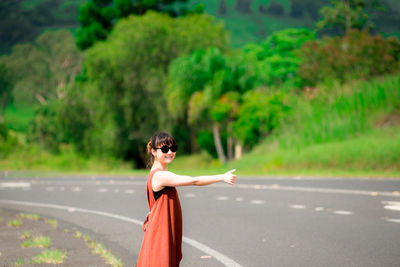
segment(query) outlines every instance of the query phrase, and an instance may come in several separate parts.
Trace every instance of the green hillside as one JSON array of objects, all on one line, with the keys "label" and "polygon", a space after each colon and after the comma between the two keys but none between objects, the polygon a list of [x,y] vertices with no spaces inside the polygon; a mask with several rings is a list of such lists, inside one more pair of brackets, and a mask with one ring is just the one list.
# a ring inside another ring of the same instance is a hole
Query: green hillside
[{"label": "green hillside", "polygon": [[[272,32],[290,27],[305,27],[312,28],[319,17],[318,10],[330,1],[326,0],[209,0],[189,0],[185,7],[191,8],[200,3],[204,5],[206,12],[224,20],[227,29],[231,31],[231,42],[233,47],[240,47],[250,42],[259,42]],[[33,41],[44,29],[63,28],[76,29],[78,25],[77,19],[79,6],[86,2],[86,0],[5,0],[0,2],[0,54],[9,53],[14,44]],[[372,18],[375,25],[375,31],[390,35],[400,36],[400,2],[396,0],[382,0],[387,12],[372,12]]]}]

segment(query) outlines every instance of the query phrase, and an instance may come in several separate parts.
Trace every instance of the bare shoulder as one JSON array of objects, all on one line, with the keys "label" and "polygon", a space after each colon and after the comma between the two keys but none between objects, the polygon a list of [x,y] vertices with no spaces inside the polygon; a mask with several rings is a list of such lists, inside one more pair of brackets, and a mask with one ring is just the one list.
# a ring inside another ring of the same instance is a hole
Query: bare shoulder
[{"label": "bare shoulder", "polygon": [[156,179],[164,179],[169,177],[174,176],[174,173],[173,173],[169,171],[158,171],[154,174],[153,179],[155,178]]}]

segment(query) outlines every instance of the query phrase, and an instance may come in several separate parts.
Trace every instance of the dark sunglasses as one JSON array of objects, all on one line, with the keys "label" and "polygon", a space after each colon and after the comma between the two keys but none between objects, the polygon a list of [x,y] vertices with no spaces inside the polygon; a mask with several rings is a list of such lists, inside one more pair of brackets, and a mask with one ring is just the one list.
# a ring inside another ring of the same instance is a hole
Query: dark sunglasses
[{"label": "dark sunglasses", "polygon": [[164,153],[168,153],[169,150],[171,150],[171,152],[176,152],[178,148],[178,147],[179,146],[175,145],[170,146],[164,145],[163,146],[159,148],[155,147],[153,148],[156,149],[162,149],[160,150]]}]

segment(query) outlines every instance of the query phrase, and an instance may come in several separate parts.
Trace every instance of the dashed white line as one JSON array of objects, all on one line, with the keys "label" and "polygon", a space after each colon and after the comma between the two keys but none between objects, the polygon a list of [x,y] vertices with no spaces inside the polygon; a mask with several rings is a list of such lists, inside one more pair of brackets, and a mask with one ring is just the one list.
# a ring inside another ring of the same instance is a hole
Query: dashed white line
[{"label": "dashed white line", "polygon": [[325,209],[324,207],[316,207],[315,210],[315,211],[319,212],[320,211],[326,210]]},{"label": "dashed white line", "polygon": [[388,218],[387,220],[386,218],[386,221],[396,223],[400,223],[400,219],[392,219]]},{"label": "dashed white line", "polygon": [[242,201],[243,201],[243,197],[237,197],[235,200],[239,202]]},{"label": "dashed white line", "polygon": [[99,188],[97,191],[101,193],[108,192],[108,189],[106,188]]},{"label": "dashed white line", "polygon": [[195,194],[191,193],[186,193],[184,196],[188,198],[194,198],[195,196]]},{"label": "dashed white line", "polygon": [[266,202],[262,200],[251,200],[251,202],[249,203],[259,205],[259,204],[263,204]]},{"label": "dashed white line", "polygon": [[307,207],[304,205],[295,204],[293,205],[289,205],[290,208],[297,209],[304,209]]},{"label": "dashed white line", "polygon": [[131,194],[135,193],[135,190],[131,189],[129,189],[124,191],[126,192],[124,193]]},{"label": "dashed white line", "polygon": [[31,186],[31,184],[26,182],[3,182],[1,183],[0,184],[0,188],[26,188]]},{"label": "dashed white line", "polygon": [[48,191],[53,191],[56,189],[53,187],[46,187],[45,190]]},{"label": "dashed white line", "polygon": [[81,188],[79,187],[74,187],[70,189],[74,192],[80,192],[81,190]]},{"label": "dashed white line", "polygon": [[389,210],[400,211],[400,202],[394,201],[384,201],[380,202],[385,206],[382,208]]},{"label": "dashed white line", "polygon": [[385,209],[389,210],[400,211],[400,206],[394,205],[385,205],[384,208]]},{"label": "dashed white line", "polygon": [[219,196],[215,198],[218,200],[222,200],[221,201],[227,200],[230,198],[226,196]]},{"label": "dashed white line", "polygon": [[349,211],[341,210],[336,210],[338,211],[334,211],[333,213],[339,215],[353,215],[353,212]]}]

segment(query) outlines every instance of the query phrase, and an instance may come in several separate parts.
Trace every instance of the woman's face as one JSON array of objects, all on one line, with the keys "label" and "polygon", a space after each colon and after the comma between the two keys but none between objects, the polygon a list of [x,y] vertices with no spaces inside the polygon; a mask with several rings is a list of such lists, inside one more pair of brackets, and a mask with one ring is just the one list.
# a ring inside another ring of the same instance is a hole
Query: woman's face
[{"label": "woman's face", "polygon": [[157,145],[158,149],[152,149],[152,153],[155,159],[155,161],[159,161],[162,164],[168,164],[172,162],[175,157],[176,153],[177,152],[172,152],[170,148],[167,153],[163,153],[163,152],[160,148],[163,146],[169,146],[164,144],[163,144],[159,146],[158,147]]}]

